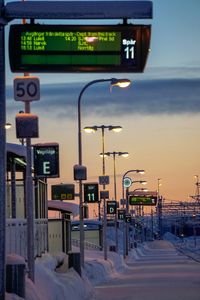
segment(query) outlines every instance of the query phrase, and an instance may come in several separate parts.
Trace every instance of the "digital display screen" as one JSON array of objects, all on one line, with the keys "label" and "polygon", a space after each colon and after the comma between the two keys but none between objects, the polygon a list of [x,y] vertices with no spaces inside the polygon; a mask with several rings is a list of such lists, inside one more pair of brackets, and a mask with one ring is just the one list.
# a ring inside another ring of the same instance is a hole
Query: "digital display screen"
[{"label": "digital display screen", "polygon": [[149,197],[149,196],[147,197],[143,196],[145,197],[137,196],[130,196],[129,199],[129,204],[132,205],[156,205],[157,203],[157,197]]},{"label": "digital display screen", "polygon": [[9,37],[9,53],[11,72],[74,72],[78,71],[83,72],[143,72],[146,62],[150,45],[150,25],[90,25],[86,26],[80,25],[32,25],[27,24],[23,25],[11,25]]}]

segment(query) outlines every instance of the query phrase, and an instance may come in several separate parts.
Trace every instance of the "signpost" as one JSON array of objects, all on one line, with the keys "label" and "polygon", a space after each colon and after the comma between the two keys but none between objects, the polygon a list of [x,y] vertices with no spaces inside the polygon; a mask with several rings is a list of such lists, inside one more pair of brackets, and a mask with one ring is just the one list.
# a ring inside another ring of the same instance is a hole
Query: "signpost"
[{"label": "signpost", "polygon": [[149,25],[63,25],[52,25],[27,24],[23,25],[11,25],[9,37],[9,51],[10,65],[12,72],[74,72],[78,71],[83,72],[143,72],[148,56],[150,46],[151,26]]}]

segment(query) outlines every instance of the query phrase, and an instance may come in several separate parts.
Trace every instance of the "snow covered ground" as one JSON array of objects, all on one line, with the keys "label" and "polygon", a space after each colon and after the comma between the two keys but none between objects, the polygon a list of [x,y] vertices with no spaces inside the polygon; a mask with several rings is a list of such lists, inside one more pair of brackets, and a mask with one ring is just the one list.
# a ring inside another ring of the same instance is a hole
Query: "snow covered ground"
[{"label": "snow covered ground", "polygon": [[[91,251],[85,250],[85,268],[82,272],[82,277],[80,277],[76,271],[72,268],[69,269],[67,264],[68,260],[66,255],[62,253],[53,256],[45,253],[42,257],[37,259],[35,265],[35,285],[26,277],[26,300],[66,300],[84,300],[91,299],[94,294],[94,290],[93,286],[99,283],[107,281],[107,280],[115,277],[117,273],[126,270],[127,266],[122,256],[108,250],[108,258],[105,262],[103,255],[103,251]],[[173,235],[167,234],[166,239],[180,244],[183,248],[184,244],[188,246],[190,242],[191,247],[195,248],[198,253],[200,252],[200,239],[197,240],[195,245],[193,238],[183,242],[178,239],[175,239]],[[6,300],[21,300],[23,299],[15,295],[7,294],[6,296]],[[129,259],[134,259],[134,250],[133,248]],[[58,264],[62,267],[57,268]]]},{"label": "snow covered ground", "polygon": [[[106,262],[103,257],[103,252],[97,251],[85,251],[85,270],[82,270],[82,276],[81,278],[73,268],[68,269],[67,264],[67,256],[63,253],[53,256],[46,254],[36,260],[35,269],[35,285],[26,277],[26,300],[60,300],[64,299],[73,300],[82,300],[91,299],[94,292],[93,285],[100,282],[103,282],[107,279],[112,277],[113,275],[126,267],[122,257],[113,252],[108,252],[108,258]],[[7,293],[6,300],[21,300],[22,298]],[[59,268],[55,269],[61,262],[65,263]],[[15,258],[13,255],[13,261]]]}]

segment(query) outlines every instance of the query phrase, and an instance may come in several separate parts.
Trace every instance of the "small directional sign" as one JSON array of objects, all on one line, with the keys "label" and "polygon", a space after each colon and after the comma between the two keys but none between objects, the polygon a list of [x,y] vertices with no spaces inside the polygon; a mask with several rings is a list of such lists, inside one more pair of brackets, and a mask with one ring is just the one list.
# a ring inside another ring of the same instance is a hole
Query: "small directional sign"
[{"label": "small directional sign", "polygon": [[113,200],[111,201],[107,201],[107,214],[116,214],[117,206],[117,202]]},{"label": "small directional sign", "polygon": [[100,191],[100,199],[109,199],[109,191],[107,190],[102,190],[104,191]]},{"label": "small directional sign", "polygon": [[99,176],[99,184],[102,185],[108,185],[109,183],[109,176]]},{"label": "small directional sign", "polygon": [[52,200],[74,200],[74,192],[75,188],[74,184],[58,184],[56,185],[52,185],[51,188]]},{"label": "small directional sign", "polygon": [[124,209],[119,209],[118,212],[118,219],[121,220],[125,220],[126,212],[126,210]]}]

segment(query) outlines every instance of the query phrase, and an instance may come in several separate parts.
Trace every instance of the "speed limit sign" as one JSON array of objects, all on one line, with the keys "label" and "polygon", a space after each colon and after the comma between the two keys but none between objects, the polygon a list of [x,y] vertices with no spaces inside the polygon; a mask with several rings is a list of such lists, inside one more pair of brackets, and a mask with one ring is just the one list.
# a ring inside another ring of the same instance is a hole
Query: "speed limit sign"
[{"label": "speed limit sign", "polygon": [[40,98],[40,89],[39,78],[34,76],[22,76],[20,77],[16,77],[14,80],[14,99],[17,101],[30,101],[39,100]]}]

